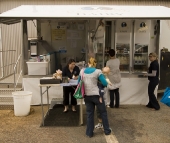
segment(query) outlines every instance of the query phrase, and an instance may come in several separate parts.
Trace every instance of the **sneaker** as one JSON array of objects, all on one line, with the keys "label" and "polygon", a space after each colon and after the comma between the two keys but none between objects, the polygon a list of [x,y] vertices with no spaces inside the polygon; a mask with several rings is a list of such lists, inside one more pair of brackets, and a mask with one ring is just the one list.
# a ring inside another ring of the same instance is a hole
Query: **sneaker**
[{"label": "sneaker", "polygon": [[96,126],[95,124],[95,128],[98,129],[102,129],[103,127],[104,126],[100,123],[99,122]]},{"label": "sneaker", "polygon": [[110,128],[110,133],[105,134],[107,133],[104,134],[106,135],[110,135],[112,133],[112,129],[110,127],[109,130]]}]

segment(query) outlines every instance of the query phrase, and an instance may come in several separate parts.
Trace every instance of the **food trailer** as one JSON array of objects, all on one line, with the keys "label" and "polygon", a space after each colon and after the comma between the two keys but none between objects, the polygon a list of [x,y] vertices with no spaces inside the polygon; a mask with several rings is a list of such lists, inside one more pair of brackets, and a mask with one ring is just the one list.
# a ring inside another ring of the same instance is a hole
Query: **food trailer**
[{"label": "food trailer", "polygon": [[[116,53],[116,57],[120,59],[120,67],[122,79],[122,85],[120,88],[120,104],[147,104],[148,100],[147,86],[148,82],[147,78],[141,78],[139,75],[147,72],[148,64],[149,66],[148,56],[150,52],[155,52],[159,54],[160,49],[159,44],[159,34],[160,20],[170,19],[170,9],[163,6],[125,6],[103,5],[27,5],[23,5],[0,14],[0,22],[6,24],[21,22],[22,36],[22,58],[23,82],[24,90],[32,91],[33,95],[31,105],[39,105],[40,103],[39,89],[38,85],[41,77],[50,76],[58,69],[62,69],[70,58],[74,58],[78,65],[80,62],[82,68],[88,61],[88,59],[91,55],[97,59],[97,68],[101,69],[109,58],[107,52],[110,49],[115,49]],[[38,21],[35,25],[38,34],[36,39],[32,39],[28,42],[27,31],[27,21],[32,21],[34,20]],[[62,87],[59,86],[49,89],[50,99],[57,97],[59,98],[63,96]]]}]

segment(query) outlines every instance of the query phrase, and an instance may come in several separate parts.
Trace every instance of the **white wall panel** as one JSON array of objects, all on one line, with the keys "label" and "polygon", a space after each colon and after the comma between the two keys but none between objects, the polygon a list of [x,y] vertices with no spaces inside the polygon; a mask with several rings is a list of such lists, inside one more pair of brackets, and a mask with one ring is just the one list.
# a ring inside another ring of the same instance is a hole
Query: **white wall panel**
[{"label": "white wall panel", "polygon": [[168,48],[169,52],[170,50],[170,39],[169,41],[170,35],[170,21],[168,20],[161,20],[161,21],[160,25],[161,23],[160,27],[161,25],[160,29],[161,27],[160,34],[160,47],[162,50],[163,47]]},{"label": "white wall panel", "polygon": [[[7,65],[14,63],[15,63],[18,57],[18,56],[21,52],[21,28],[20,24],[8,25],[3,25],[2,23],[2,34],[3,32],[2,39],[2,47],[3,51],[6,51],[4,52],[3,53],[3,60],[4,66]],[[4,67],[4,71],[5,73],[3,74],[7,75],[13,72],[13,66],[9,66],[5,68]],[[13,51],[9,51],[12,50],[16,50],[15,52]]]}]

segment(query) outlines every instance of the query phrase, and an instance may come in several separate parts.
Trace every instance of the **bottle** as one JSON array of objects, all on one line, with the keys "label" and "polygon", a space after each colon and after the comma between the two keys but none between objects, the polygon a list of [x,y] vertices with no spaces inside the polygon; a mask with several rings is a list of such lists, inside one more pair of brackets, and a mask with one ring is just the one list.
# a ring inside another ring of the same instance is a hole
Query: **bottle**
[{"label": "bottle", "polygon": [[43,55],[43,62],[46,62],[46,55]]},{"label": "bottle", "polygon": [[139,56],[139,58],[138,63],[141,64],[142,62],[141,56]]},{"label": "bottle", "polygon": [[106,46],[105,51],[106,54],[108,50],[108,49]]},{"label": "bottle", "polygon": [[139,56],[137,56],[137,64],[140,64],[139,60]]},{"label": "bottle", "polygon": [[142,64],[144,64],[144,57],[142,57]]},{"label": "bottle", "polygon": [[31,52],[32,51],[28,50],[28,59],[32,58],[31,57]]},{"label": "bottle", "polygon": [[135,61],[135,64],[138,64],[137,60],[137,56],[134,57]]},{"label": "bottle", "polygon": [[121,56],[120,59],[120,64],[123,64],[123,56]]}]

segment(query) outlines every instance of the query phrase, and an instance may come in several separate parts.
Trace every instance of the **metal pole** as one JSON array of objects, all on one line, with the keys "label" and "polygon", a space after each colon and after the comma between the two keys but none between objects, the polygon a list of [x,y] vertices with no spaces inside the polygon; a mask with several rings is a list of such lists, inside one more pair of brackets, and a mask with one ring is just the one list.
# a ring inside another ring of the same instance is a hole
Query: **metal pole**
[{"label": "metal pole", "polygon": [[0,64],[1,70],[0,68],[1,72],[1,77],[0,77],[1,79],[4,75],[3,64],[3,60],[2,47],[2,38],[1,34],[2,28],[0,26],[0,52],[1,50],[0,55]]},{"label": "metal pole", "polygon": [[84,124],[83,123],[83,99],[80,99],[80,125]]},{"label": "metal pole", "polygon": [[129,62],[133,64],[129,66],[129,71],[131,75],[134,71],[134,55],[135,51],[134,53],[135,45],[135,22],[133,19],[132,24],[132,33],[133,33],[131,37],[131,41],[129,42],[131,42],[131,46],[130,50],[131,50],[133,51],[129,53],[131,58],[129,58]]},{"label": "metal pole", "polygon": [[44,126],[44,116],[43,103],[42,91],[42,87],[40,85],[40,94],[41,102],[42,114],[42,126]]},{"label": "metal pole", "polygon": [[[21,42],[21,47],[22,45],[21,51],[22,55],[25,55],[24,54],[24,29],[23,18],[21,21],[21,37],[22,35]],[[23,76],[24,72],[24,56],[23,56],[22,57],[22,63],[21,61],[22,65],[21,63],[21,68],[23,72],[22,73]]]},{"label": "metal pole", "polygon": [[16,79],[15,75],[16,73],[14,69],[14,91],[16,91]]},{"label": "metal pole", "polygon": [[[47,98],[48,110],[49,111],[49,96],[48,89],[51,88],[47,86],[46,88],[47,92]],[[49,112],[47,113],[49,114]]]}]

